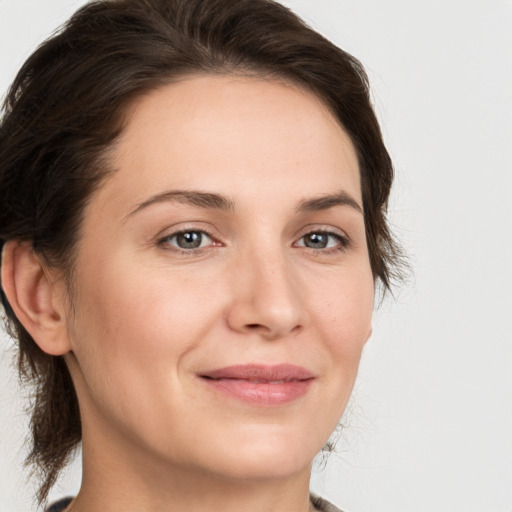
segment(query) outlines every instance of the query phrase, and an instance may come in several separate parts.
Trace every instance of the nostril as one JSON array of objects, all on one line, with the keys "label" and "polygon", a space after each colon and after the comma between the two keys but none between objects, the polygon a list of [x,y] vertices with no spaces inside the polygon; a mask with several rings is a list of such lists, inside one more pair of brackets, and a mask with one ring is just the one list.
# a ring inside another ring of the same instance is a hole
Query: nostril
[{"label": "nostril", "polygon": [[272,329],[260,323],[251,323],[245,325],[245,330],[246,332],[259,333],[271,333]]}]

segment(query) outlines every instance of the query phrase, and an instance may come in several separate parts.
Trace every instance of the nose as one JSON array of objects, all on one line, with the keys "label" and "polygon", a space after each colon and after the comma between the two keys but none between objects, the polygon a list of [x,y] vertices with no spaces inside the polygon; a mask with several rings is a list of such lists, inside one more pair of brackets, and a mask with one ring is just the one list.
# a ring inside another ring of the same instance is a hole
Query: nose
[{"label": "nose", "polygon": [[299,283],[290,265],[282,255],[275,254],[271,256],[268,254],[259,256],[252,254],[233,268],[232,279],[233,296],[227,319],[230,328],[238,332],[249,334],[257,334],[266,340],[276,340],[298,332],[306,325],[306,312],[301,296]]}]

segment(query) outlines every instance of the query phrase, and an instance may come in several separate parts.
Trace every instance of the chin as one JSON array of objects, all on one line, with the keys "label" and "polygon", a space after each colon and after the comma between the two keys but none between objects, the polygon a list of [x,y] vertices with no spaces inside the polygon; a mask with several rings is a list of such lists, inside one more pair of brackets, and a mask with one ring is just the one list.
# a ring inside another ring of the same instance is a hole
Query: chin
[{"label": "chin", "polygon": [[322,448],[325,443],[323,439],[316,442],[306,435],[294,435],[284,429],[280,432],[264,431],[260,427],[256,435],[239,436],[235,439],[227,437],[221,442],[216,454],[211,454],[215,471],[233,480],[281,480],[305,472],[309,473],[313,459]]}]

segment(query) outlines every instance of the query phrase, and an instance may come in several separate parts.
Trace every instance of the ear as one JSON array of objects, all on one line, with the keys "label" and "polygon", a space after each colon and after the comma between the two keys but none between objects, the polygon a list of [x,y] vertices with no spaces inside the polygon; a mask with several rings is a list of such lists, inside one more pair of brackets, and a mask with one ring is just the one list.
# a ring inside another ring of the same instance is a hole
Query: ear
[{"label": "ear", "polygon": [[2,287],[12,309],[18,319],[32,337],[41,350],[51,355],[63,355],[71,350],[67,334],[64,301],[64,285],[60,280],[52,279],[51,273],[42,263],[34,252],[30,243],[12,240],[5,243],[2,254],[1,277]]}]

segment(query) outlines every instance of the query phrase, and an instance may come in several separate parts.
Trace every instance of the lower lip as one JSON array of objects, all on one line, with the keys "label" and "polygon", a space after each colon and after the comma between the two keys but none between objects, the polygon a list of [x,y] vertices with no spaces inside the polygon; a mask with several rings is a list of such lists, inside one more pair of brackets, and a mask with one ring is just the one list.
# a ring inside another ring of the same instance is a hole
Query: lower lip
[{"label": "lower lip", "polygon": [[201,378],[210,387],[223,394],[236,398],[241,401],[255,405],[262,405],[266,406],[275,405],[282,405],[290,403],[305,395],[314,379],[301,380],[279,383],[261,382],[257,382],[240,379],[215,379]]}]

